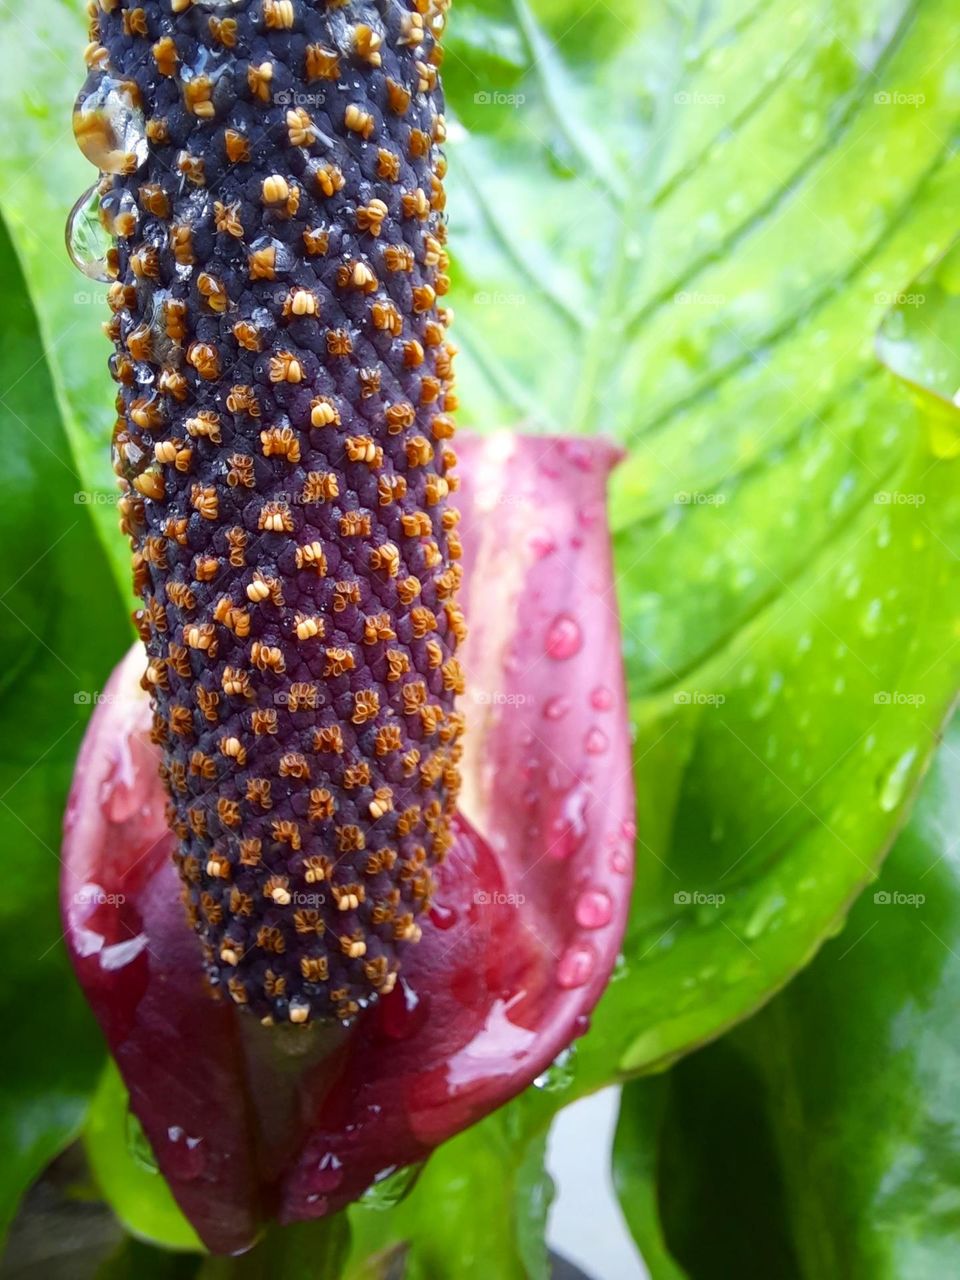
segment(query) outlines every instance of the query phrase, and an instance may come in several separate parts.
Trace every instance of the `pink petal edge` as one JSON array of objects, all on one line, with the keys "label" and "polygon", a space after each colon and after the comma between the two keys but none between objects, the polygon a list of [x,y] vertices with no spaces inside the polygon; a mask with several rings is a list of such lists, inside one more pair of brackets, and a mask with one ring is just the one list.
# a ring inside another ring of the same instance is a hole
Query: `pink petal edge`
[{"label": "pink petal edge", "polygon": [[393,1169],[423,1159],[433,1147],[522,1091],[584,1029],[615,962],[629,907],[634,840],[631,756],[605,501],[606,479],[619,454],[605,441],[500,435],[459,439],[465,578],[463,601],[471,632],[462,661],[469,676],[464,800],[453,849],[439,872],[436,902],[396,990],[345,1033],[337,1029],[264,1028],[206,992],[197,944],[183,917],[153,750],[146,741],[150,709],[138,686],[144,658],[137,645],[115,670],[83,740],[65,825],[62,907],[73,964],[130,1091],[131,1101],[181,1209],[213,1252],[237,1253],[250,1246],[267,1218],[297,1221],[340,1209]]}]

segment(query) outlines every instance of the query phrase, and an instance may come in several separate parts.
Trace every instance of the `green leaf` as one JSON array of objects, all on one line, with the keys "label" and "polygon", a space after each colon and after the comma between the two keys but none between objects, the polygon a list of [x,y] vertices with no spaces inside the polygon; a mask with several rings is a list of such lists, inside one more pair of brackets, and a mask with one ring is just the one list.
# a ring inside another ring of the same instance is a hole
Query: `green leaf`
[{"label": "green leaf", "polygon": [[[633,1122],[656,1104],[649,1081],[630,1086],[618,1138],[624,1208],[644,1251],[651,1234],[627,1207],[634,1192],[659,1205],[672,1253],[684,1261],[691,1280],[737,1275],[737,1250],[776,1238],[791,1264],[767,1272],[803,1280],[835,1275],[857,1280],[922,1280],[952,1273],[960,1213],[960,1038],[956,1016],[960,971],[960,722],[956,722],[938,754],[912,819],[895,846],[874,891],[860,898],[842,935],[762,1013],[723,1040],[677,1065],[666,1078],[667,1097],[657,1126]],[[640,1186],[632,1170],[657,1170]]]},{"label": "green leaf", "polygon": [[104,1068],[86,1123],[84,1139],[91,1170],[102,1193],[125,1228],[143,1240],[158,1243],[169,1249],[200,1251],[202,1247],[195,1233],[179,1209],[154,1160],[146,1139],[129,1109],[128,1094],[114,1062],[110,1058]]},{"label": "green leaf", "polygon": [[33,299],[56,400],[81,480],[76,487],[87,491],[92,514],[124,593],[129,589],[129,551],[116,529],[115,485],[110,458],[110,431],[114,393],[106,365],[111,348],[100,327],[107,317],[106,285],[87,278],[70,263],[64,245],[65,224],[74,201],[97,180],[98,174],[81,155],[72,137],[72,105],[85,76],[81,55],[87,41],[84,5],[70,0],[41,0],[28,9],[9,5],[0,12],[0,102],[11,125],[0,135],[0,159],[5,177],[0,194],[0,211],[6,220]]},{"label": "green leaf", "polygon": [[202,1263],[199,1257],[161,1251],[137,1240],[127,1238],[113,1255],[102,1264],[96,1274],[95,1280],[196,1280]]},{"label": "green leaf", "polygon": [[347,1273],[349,1280],[365,1278],[367,1259],[408,1242],[404,1280],[485,1280],[493,1274],[500,1280],[547,1280],[549,1269],[544,1238],[546,1219],[553,1192],[552,1183],[544,1167],[545,1133],[528,1124],[521,1099],[451,1140],[433,1154],[410,1192],[394,1207],[384,1208],[383,1196],[375,1190],[349,1213],[353,1228],[353,1251]]},{"label": "green leaf", "polygon": [[5,851],[3,892],[0,896],[0,1011],[8,1033],[0,1067],[0,1229],[5,1228],[24,1188],[78,1128],[102,1058],[101,1042],[70,972],[62,942],[57,893],[61,823],[73,762],[89,709],[128,633],[124,611],[90,519],[90,507],[76,500],[82,487],[59,416],[37,324],[5,228],[0,223],[0,259],[7,264],[0,291],[0,429],[4,462],[0,475],[0,544],[4,549],[0,594],[0,820]]},{"label": "green leaf", "polygon": [[[453,23],[447,83],[461,128],[453,129],[450,200],[466,415],[492,420],[527,414],[540,425],[612,430],[631,445],[612,494],[620,606],[637,738],[638,880],[623,962],[578,1050],[562,1102],[609,1079],[658,1067],[748,1015],[810,959],[869,881],[903,821],[960,679],[951,599],[958,583],[957,410],[915,394],[915,367],[946,386],[954,319],[948,304],[956,258],[937,269],[935,288],[911,284],[950,244],[960,183],[960,87],[941,51],[960,35],[957,11],[947,0],[795,3],[599,7],[518,1],[483,5],[484,22]],[[896,334],[877,360],[873,337],[894,300]],[[518,31],[521,49],[483,36],[491,27]]]}]

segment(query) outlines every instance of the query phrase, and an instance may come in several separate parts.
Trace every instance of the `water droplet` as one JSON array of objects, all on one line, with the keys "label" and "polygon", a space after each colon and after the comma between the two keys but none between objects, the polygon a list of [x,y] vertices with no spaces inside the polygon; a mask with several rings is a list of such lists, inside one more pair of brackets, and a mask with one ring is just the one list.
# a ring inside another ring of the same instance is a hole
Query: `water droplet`
[{"label": "water droplet", "polygon": [[546,651],[548,656],[556,660],[565,660],[571,658],[580,651],[583,641],[582,631],[578,622],[570,614],[562,613],[556,616],[548,629],[546,639]]},{"label": "water droplet", "polygon": [[425,1161],[405,1167],[389,1166],[377,1173],[372,1184],[364,1193],[358,1202],[359,1207],[377,1211],[382,1211],[392,1208],[401,1202],[412,1189],[424,1167]]},{"label": "water droplet", "polygon": [[565,1089],[573,1082],[576,1050],[568,1046],[557,1057],[541,1074],[534,1078],[533,1083],[535,1088],[548,1092],[555,1092]]},{"label": "water droplet", "polygon": [[786,904],[786,899],[780,894],[773,894],[758,904],[751,914],[744,928],[744,932],[749,939],[757,939]]},{"label": "water droplet", "polygon": [[576,989],[586,984],[594,972],[596,961],[596,955],[590,944],[574,943],[565,950],[557,966],[556,979],[559,986],[565,989]]},{"label": "water droplet", "polygon": [[559,813],[550,824],[549,833],[549,856],[557,860],[564,860],[571,856],[582,843],[587,832],[586,813],[588,794],[583,787],[574,787],[566,796]]},{"label": "water droplet", "polygon": [[458,920],[458,914],[456,909],[434,901],[429,913],[429,918],[436,927],[441,930],[446,930],[452,927]]},{"label": "water droplet", "polygon": [[614,698],[612,693],[607,687],[600,685],[593,690],[590,696],[590,704],[595,710],[604,711],[612,709],[614,702]]},{"label": "water droplet", "polygon": [[608,924],[612,918],[613,908],[610,896],[604,889],[592,889],[582,892],[576,901],[574,914],[577,924],[583,928],[590,929],[602,928]]},{"label": "water droplet", "polygon": [[341,1184],[343,1180],[342,1161],[334,1154],[328,1151],[321,1158],[316,1168],[308,1174],[308,1179],[310,1190],[314,1195],[324,1196],[336,1190]]},{"label": "water droplet", "polygon": [[604,732],[598,728],[594,727],[589,730],[586,735],[584,741],[584,748],[587,754],[596,756],[604,754],[607,750],[609,746],[609,740]]},{"label": "water droplet", "polygon": [[399,984],[393,991],[379,1002],[380,1021],[383,1032],[392,1039],[399,1040],[409,1039],[419,1031],[426,1019],[428,1008],[428,999],[420,997],[407,980],[401,977]]},{"label": "water droplet", "polygon": [[876,636],[880,630],[883,604],[882,599],[874,598],[869,603],[861,617],[861,629],[864,635],[871,637]]},{"label": "water droplet", "polygon": [[544,531],[536,531],[529,536],[528,543],[536,559],[540,560],[544,559],[556,550],[556,543],[550,534]]},{"label": "water droplet", "polygon": [[202,1138],[189,1136],[181,1126],[170,1126],[167,1131],[168,1147],[165,1156],[165,1168],[177,1178],[188,1181],[199,1178],[206,1168],[206,1159],[202,1146]]},{"label": "water droplet", "polygon": [[628,853],[622,850],[617,850],[612,855],[610,861],[610,866],[613,872],[622,875],[628,873],[630,866],[630,861]]},{"label": "water droplet", "polygon": [[137,104],[139,92],[134,82],[119,80],[109,75],[94,72],[88,79],[77,99],[73,115],[73,129],[78,146],[88,160],[104,173],[127,174],[135,172],[146,161],[149,149],[143,112]]},{"label": "water droplet", "polygon": [[149,1173],[159,1174],[159,1166],[151,1146],[136,1115],[128,1108],[125,1120],[125,1133],[128,1152],[139,1167]]},{"label": "water droplet", "polygon": [[95,185],[77,199],[68,216],[65,229],[65,242],[68,254],[74,265],[87,277],[98,282],[109,283],[116,274],[109,265],[108,254],[113,245],[112,239],[102,224],[100,216],[100,198],[98,189]]},{"label": "water droplet", "polygon": [[916,755],[916,748],[911,748],[895,761],[885,774],[879,780],[879,806],[885,813],[895,809],[902,800]]},{"label": "water droplet", "polygon": [[570,708],[570,700],[562,696],[559,695],[549,698],[543,709],[543,717],[548,720],[557,721],[561,719],[566,715]]}]

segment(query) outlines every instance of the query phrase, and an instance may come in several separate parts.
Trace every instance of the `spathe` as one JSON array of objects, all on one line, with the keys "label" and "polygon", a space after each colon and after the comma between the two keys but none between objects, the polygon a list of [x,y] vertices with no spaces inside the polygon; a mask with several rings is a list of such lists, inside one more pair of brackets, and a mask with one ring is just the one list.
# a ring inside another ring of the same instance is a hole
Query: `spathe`
[{"label": "spathe", "polygon": [[436,1145],[522,1091],[582,1029],[611,972],[627,917],[633,853],[633,793],[630,746],[605,503],[606,479],[617,453],[603,442],[503,435],[459,441],[465,576],[462,598],[471,631],[463,659],[468,679],[464,802],[453,849],[438,871],[438,893],[420,944],[409,951],[399,986],[351,1028],[264,1028],[206,990],[198,944],[183,915],[154,754],[147,741],[149,707],[138,686],[144,658],[138,648],[116,669],[88,730],[77,768],[66,825],[61,903],[74,967],[122,1072],[136,1112],[180,1206],[211,1251],[236,1252],[249,1246],[269,1217],[291,1222],[334,1211],[357,1197],[383,1172],[422,1159]]}]

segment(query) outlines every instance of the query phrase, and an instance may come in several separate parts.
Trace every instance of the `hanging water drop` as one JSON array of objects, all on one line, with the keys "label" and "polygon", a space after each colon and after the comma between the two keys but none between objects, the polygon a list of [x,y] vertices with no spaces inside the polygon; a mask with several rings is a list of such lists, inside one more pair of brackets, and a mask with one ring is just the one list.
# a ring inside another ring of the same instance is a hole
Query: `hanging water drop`
[{"label": "hanging water drop", "polygon": [[144,114],[138,103],[140,91],[132,81],[119,81],[110,75],[94,73],[85,84],[76,102],[73,115],[73,129],[78,146],[88,160],[104,173],[129,174],[136,172],[146,161],[149,149]]},{"label": "hanging water drop", "polygon": [[69,257],[76,267],[91,280],[108,283],[115,278],[116,272],[110,261],[110,253],[113,243],[100,218],[100,198],[98,189],[95,184],[77,200],[68,216],[65,231],[65,243]]}]

